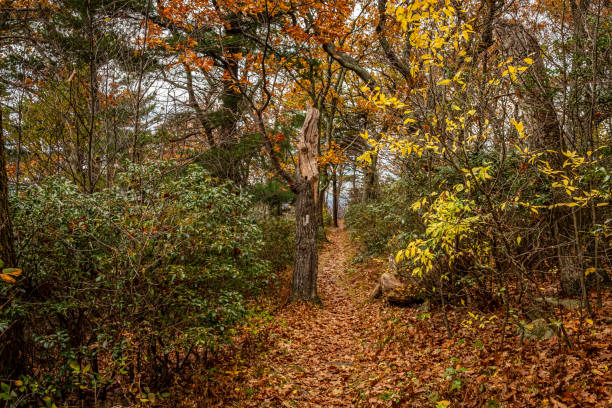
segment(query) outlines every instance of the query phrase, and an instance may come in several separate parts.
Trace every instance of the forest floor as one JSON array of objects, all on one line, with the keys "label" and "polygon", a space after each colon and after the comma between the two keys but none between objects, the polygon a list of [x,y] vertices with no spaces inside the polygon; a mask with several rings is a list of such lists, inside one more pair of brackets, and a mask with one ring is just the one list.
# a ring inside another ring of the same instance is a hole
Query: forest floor
[{"label": "forest floor", "polygon": [[[273,314],[263,313],[242,329],[234,346],[219,365],[197,377],[181,406],[258,407],[370,407],[386,406],[409,407],[612,407],[612,300],[607,296],[593,325],[576,327],[575,316],[564,316],[575,344],[571,350],[556,337],[546,341],[519,340],[514,328],[508,324],[503,344],[501,319],[493,313],[481,313],[465,308],[451,308],[447,313],[453,336],[449,338],[443,324],[442,311],[392,307],[380,301],[368,301],[368,294],[385,265],[380,261],[351,262],[358,253],[344,229],[328,229],[328,241],[320,253],[319,288],[322,305],[294,303],[279,305]],[[482,326],[465,324],[469,320],[482,322]]]}]

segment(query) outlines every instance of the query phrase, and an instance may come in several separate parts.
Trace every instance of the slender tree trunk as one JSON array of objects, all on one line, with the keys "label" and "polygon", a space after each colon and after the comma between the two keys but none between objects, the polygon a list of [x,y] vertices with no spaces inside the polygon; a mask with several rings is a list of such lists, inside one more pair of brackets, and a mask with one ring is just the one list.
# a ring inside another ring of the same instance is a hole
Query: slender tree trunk
[{"label": "slender tree trunk", "polygon": [[[16,259],[12,231],[12,224],[10,215],[8,189],[8,179],[6,171],[6,165],[3,123],[3,116],[2,107],[0,104],[0,257],[5,267],[16,267]],[[2,341],[0,341],[0,375],[4,378],[18,378],[25,372],[25,362],[23,356],[23,347],[25,346],[23,322],[19,318],[11,322],[10,326],[2,333]],[[6,304],[9,300],[0,295],[0,304]]]},{"label": "slender tree trunk", "polygon": [[337,228],[338,226],[338,210],[339,192],[337,180],[337,170],[336,166],[333,167],[332,182],[332,191],[333,199],[332,210],[333,226]]},{"label": "slender tree trunk", "polygon": [[3,113],[0,105],[0,257],[3,262],[5,267],[12,267],[16,266],[16,260],[12,232],[12,225],[10,215],[8,189],[8,179],[6,171],[6,167],[5,144],[3,130]]},{"label": "slender tree trunk", "polygon": [[318,260],[317,243],[318,219],[317,208],[318,178],[319,174],[317,161],[318,157],[318,123],[319,111],[313,108],[309,108],[304,123],[299,143],[299,151],[298,170],[296,176],[296,185],[297,197],[295,210],[296,222],[296,238],[295,261],[291,296],[292,300],[301,300],[315,302],[319,301],[317,290]]},{"label": "slender tree trunk", "polygon": [[317,208],[318,222],[318,226],[320,230],[321,238],[323,241],[327,241],[326,233],[325,229],[324,208],[326,204],[325,197],[329,184],[328,180],[323,189],[318,193]]},{"label": "slender tree trunk", "polygon": [[23,102],[24,92],[23,90],[19,100],[18,109],[18,136],[17,151],[16,164],[15,183],[17,190],[19,189],[20,179],[20,175],[21,155],[22,151],[23,129]]},{"label": "slender tree trunk", "polygon": [[354,196],[355,194],[355,199],[358,199],[358,197],[356,193],[356,165],[357,164],[353,163],[353,172],[351,180],[352,184],[352,189]]},{"label": "slender tree trunk", "polygon": [[378,179],[377,158],[377,154],[372,154],[372,161],[369,167],[365,171],[363,180],[362,201],[366,201],[376,199],[378,195]]},{"label": "slender tree trunk", "polygon": [[140,162],[141,159],[140,154],[139,138],[140,130],[140,114],[142,95],[142,85],[144,74],[144,62],[148,36],[148,24],[151,6],[151,0],[147,0],[147,5],[144,22],[144,37],[142,45],[139,51],[139,60],[138,75],[134,117],[134,125],[132,141],[131,161],[136,162]]},{"label": "slender tree trunk", "polygon": [[97,67],[95,43],[94,20],[93,12],[90,0],[87,3],[89,45],[89,76],[90,96],[91,100],[89,124],[87,130],[87,169],[83,183],[86,186],[85,189],[88,193],[93,193],[95,189],[94,182],[94,133],[96,129],[96,116],[99,109]]}]

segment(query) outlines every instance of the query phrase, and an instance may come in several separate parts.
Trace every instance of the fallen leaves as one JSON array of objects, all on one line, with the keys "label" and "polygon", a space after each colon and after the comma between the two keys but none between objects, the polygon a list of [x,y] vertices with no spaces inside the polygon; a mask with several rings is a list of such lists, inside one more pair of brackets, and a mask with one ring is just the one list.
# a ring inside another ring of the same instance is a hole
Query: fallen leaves
[{"label": "fallen leaves", "polygon": [[[583,329],[581,340],[585,346],[569,350],[557,338],[542,342],[525,341],[521,344],[518,336],[506,336],[506,343],[500,348],[502,319],[493,319],[481,330],[461,326],[467,308],[448,309],[448,319],[455,336],[447,338],[440,310],[423,313],[417,309],[392,307],[381,302],[367,302],[368,292],[383,266],[374,261],[353,265],[348,262],[356,251],[343,230],[330,230],[331,241],[321,253],[319,284],[324,306],[296,303],[285,306],[257,330],[264,339],[261,346],[245,357],[236,352],[207,384],[207,400],[184,398],[183,406],[300,407],[395,407],[413,406],[453,408],[460,407],[607,407],[612,401],[612,351],[610,322],[586,321],[588,330]],[[611,315],[612,301],[607,297],[601,315]]]}]

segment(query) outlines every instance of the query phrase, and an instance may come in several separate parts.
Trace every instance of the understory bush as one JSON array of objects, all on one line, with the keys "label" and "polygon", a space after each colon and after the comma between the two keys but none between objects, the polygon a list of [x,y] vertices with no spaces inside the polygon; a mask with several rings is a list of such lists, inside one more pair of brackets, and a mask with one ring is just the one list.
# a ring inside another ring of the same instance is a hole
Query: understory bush
[{"label": "understory bush", "polygon": [[[569,191],[591,188],[586,197],[554,204],[563,183],[541,184],[541,170],[529,167],[520,154],[509,152],[501,163],[494,154],[482,153],[467,157],[463,177],[457,177],[452,168],[441,166],[432,171],[428,181],[398,180],[384,186],[377,198],[349,206],[346,217],[346,223],[354,240],[365,243],[365,251],[372,255],[389,254],[394,255],[397,273],[420,296],[457,303],[474,303],[483,308],[508,303],[508,298],[541,298],[540,288],[533,282],[547,282],[557,286],[560,294],[580,295],[580,275],[584,272],[585,290],[602,285],[607,281],[607,274],[593,265],[609,264],[609,251],[599,246],[606,238],[605,230],[583,227],[596,218],[593,211],[597,210],[601,219],[608,219],[609,175],[603,167],[594,172],[580,173],[581,159],[568,159],[565,167],[576,166],[574,186],[568,184]],[[566,223],[551,227],[540,214],[557,214]],[[569,278],[563,275],[559,260],[571,260],[571,269],[578,272]],[[564,246],[555,245],[563,234],[569,243]],[[582,243],[583,247],[574,249],[576,242]],[[568,291],[568,280],[574,287]],[[516,275],[521,279],[517,284]]]},{"label": "understory bush", "polygon": [[329,209],[325,206],[324,205],[322,212],[323,219],[323,223],[324,227],[329,227],[331,226],[333,222],[333,218],[331,213]]},{"label": "understory bush", "polygon": [[260,250],[260,256],[269,262],[273,271],[278,272],[289,265],[293,265],[295,256],[295,219],[291,216],[272,216],[261,220],[258,223],[262,231],[263,239],[263,244]]},{"label": "understory bush", "polygon": [[169,163],[155,163],[145,166],[133,166],[121,176],[116,186],[93,194],[84,194],[71,182],[57,178],[22,190],[13,198],[14,224],[21,276],[13,285],[0,281],[0,297],[9,301],[0,311],[0,329],[20,327],[19,338],[11,345],[0,343],[0,348],[18,345],[23,367],[0,367],[3,376],[20,374],[14,391],[22,401],[37,405],[74,398],[92,401],[101,399],[120,382],[125,393],[136,400],[148,400],[161,396],[154,393],[169,384],[174,374],[189,364],[193,357],[216,348],[230,337],[231,329],[247,313],[243,298],[254,294],[271,279],[270,264],[262,258],[262,231],[249,215],[250,197],[238,194],[230,183],[222,183],[212,178],[201,168],[194,165],[177,173]]},{"label": "understory bush", "polygon": [[402,247],[412,235],[422,229],[419,217],[410,210],[410,206],[416,198],[418,193],[418,187],[410,181],[401,179],[384,186],[380,194],[379,198],[357,203],[348,207],[344,220],[350,232],[351,239],[364,245],[364,249],[368,255],[376,256],[394,251]]}]

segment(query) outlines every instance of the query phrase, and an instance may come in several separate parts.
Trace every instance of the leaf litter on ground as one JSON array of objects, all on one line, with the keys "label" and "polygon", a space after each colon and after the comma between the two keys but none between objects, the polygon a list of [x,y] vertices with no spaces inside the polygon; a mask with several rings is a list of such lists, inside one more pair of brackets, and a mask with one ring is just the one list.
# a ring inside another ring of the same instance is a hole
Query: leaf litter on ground
[{"label": "leaf litter on ground", "polygon": [[[545,341],[520,340],[508,326],[504,344],[500,345],[503,321],[486,318],[487,324],[481,328],[463,325],[468,315],[466,307],[451,308],[447,312],[453,335],[449,340],[444,329],[442,311],[435,309],[428,313],[414,308],[399,308],[380,302],[368,302],[367,297],[372,284],[381,272],[382,265],[374,260],[351,266],[349,260],[358,253],[343,228],[328,231],[330,242],[320,251],[319,290],[323,305],[288,303],[281,299],[262,307],[275,310],[274,315],[256,318],[237,335],[235,343],[213,367],[204,373],[194,373],[191,390],[184,386],[176,403],[181,406],[240,407],[536,407],[612,407],[612,318],[612,299],[607,295],[597,316],[580,334],[578,343],[570,350],[558,337]],[[567,311],[566,321],[577,318]]]}]

